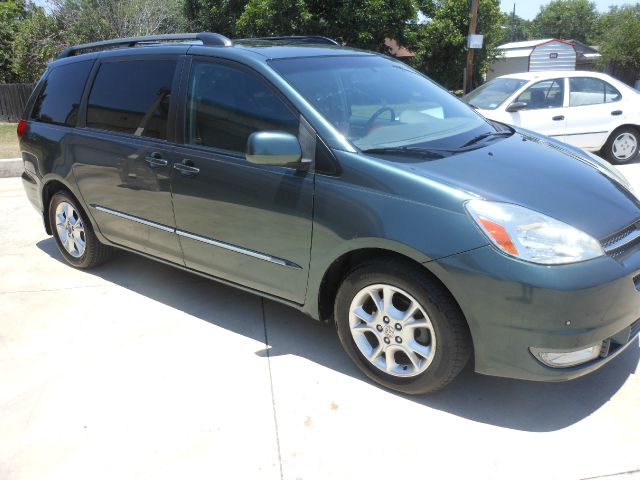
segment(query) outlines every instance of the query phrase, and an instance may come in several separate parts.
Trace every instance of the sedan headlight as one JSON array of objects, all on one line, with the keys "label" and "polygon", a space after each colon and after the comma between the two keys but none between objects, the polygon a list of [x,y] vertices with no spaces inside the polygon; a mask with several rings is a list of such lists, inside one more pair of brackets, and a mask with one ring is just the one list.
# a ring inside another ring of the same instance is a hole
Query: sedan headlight
[{"label": "sedan headlight", "polygon": [[569,225],[542,214],[517,205],[476,199],[468,201],[465,205],[468,212],[480,228],[494,245],[507,254],[534,263],[551,265],[578,262],[602,256],[604,252],[599,242],[589,235]]}]

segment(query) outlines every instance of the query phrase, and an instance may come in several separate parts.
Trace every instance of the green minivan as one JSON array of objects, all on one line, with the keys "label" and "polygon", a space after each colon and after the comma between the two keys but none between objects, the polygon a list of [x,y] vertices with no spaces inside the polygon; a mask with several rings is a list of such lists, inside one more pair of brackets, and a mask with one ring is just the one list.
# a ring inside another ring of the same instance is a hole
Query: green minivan
[{"label": "green minivan", "polygon": [[343,47],[321,36],[230,40],[214,32],[119,39],[70,47],[51,63],[36,86],[18,128],[24,168],[23,186],[67,262],[78,269],[96,267],[118,249],[131,251],[292,306],[318,320],[334,322],[343,348],[365,375],[387,388],[410,394],[430,393],[448,384],[473,356],[475,370],[484,374],[543,381],[569,380],[597,369],[636,342],[640,324],[640,201],[626,180],[613,167],[591,154],[529,131],[488,120],[412,68],[387,56]]}]

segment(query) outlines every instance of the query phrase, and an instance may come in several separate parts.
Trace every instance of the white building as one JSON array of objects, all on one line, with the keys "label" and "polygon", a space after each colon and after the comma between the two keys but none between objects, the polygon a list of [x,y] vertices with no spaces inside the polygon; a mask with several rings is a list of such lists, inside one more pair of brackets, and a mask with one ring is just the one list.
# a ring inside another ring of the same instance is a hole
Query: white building
[{"label": "white building", "polygon": [[487,72],[487,80],[503,75],[531,71],[562,70],[591,70],[595,59],[601,55],[593,48],[573,40],[549,39],[527,41],[508,43],[497,47],[502,54],[491,63]]}]

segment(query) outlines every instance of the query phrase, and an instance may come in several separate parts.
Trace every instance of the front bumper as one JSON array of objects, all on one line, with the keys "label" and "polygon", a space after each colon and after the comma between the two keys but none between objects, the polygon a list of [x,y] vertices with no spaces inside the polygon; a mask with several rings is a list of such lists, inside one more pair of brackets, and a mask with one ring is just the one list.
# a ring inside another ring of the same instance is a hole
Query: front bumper
[{"label": "front bumper", "polygon": [[[468,321],[474,344],[476,372],[485,374],[530,380],[559,381],[572,379],[598,369],[635,342],[640,324],[640,252],[637,248],[616,259],[605,257],[570,265],[556,266],[535,265],[507,257],[489,246],[431,262],[426,265],[446,284],[460,305]],[[554,368],[545,365],[532,354],[530,348],[573,350],[584,348],[596,343],[603,344],[602,356],[583,364],[565,368]]]}]

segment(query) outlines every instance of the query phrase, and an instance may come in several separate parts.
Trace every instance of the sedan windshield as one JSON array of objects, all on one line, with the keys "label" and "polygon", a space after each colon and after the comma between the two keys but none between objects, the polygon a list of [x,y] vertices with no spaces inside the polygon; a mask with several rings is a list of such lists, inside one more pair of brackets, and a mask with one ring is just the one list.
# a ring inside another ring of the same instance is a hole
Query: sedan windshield
[{"label": "sedan windshield", "polygon": [[511,78],[496,78],[479,87],[463,97],[463,101],[475,108],[491,110],[495,109],[517,90],[527,83],[526,80]]},{"label": "sedan windshield", "polygon": [[398,153],[402,147],[412,147],[442,149],[455,149],[482,135],[495,133],[496,129],[479,115],[446,91],[414,70],[397,61],[377,56],[342,56],[295,58],[271,60],[271,65],[278,72],[354,145],[363,150],[395,149]]}]

